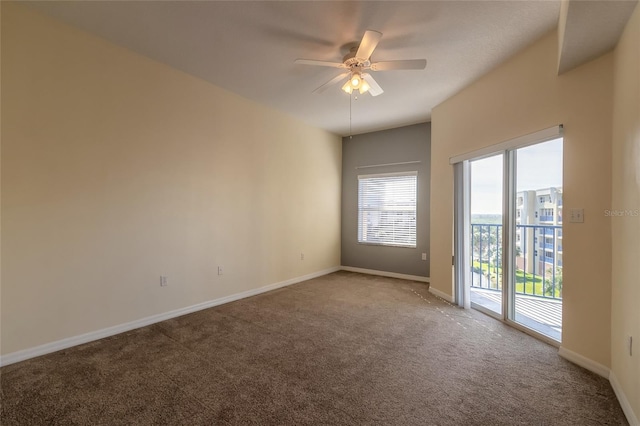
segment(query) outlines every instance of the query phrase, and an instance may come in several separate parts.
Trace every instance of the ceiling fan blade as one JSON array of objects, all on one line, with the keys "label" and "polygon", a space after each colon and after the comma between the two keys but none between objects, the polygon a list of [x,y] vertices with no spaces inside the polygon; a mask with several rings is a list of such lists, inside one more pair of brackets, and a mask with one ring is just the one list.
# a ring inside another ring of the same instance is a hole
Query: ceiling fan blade
[{"label": "ceiling fan blade", "polygon": [[298,64],[318,66],[322,66],[338,68],[346,68],[346,66],[342,63],[316,60],[304,59],[297,59],[293,62],[297,64]]},{"label": "ceiling fan blade", "polygon": [[365,33],[356,53],[355,57],[363,61],[368,60],[376,47],[382,36],[381,32],[371,30],[367,30]]},{"label": "ceiling fan blade", "polygon": [[363,74],[363,78],[365,82],[369,85],[369,93],[373,96],[377,96],[383,93],[384,92],[383,90],[373,78],[370,74]]},{"label": "ceiling fan blade", "polygon": [[415,59],[411,60],[405,60],[387,61],[379,62],[371,64],[371,70],[375,71],[398,70],[420,70],[425,69],[427,63],[426,59]]},{"label": "ceiling fan blade", "polygon": [[346,72],[335,77],[313,91],[313,93],[321,93],[331,86],[348,77],[351,74],[348,72]]}]

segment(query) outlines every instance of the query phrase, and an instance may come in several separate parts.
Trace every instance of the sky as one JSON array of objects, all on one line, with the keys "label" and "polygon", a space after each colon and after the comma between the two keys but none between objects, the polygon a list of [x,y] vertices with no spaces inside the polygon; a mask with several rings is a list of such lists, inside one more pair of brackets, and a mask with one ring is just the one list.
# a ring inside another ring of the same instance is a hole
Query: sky
[{"label": "sky", "polygon": [[[562,187],[562,138],[551,141],[518,149],[516,153],[517,160],[516,165],[516,181],[517,191],[541,189],[551,187]],[[500,214],[502,210],[502,177],[503,159],[502,155],[471,161],[471,214]]]}]

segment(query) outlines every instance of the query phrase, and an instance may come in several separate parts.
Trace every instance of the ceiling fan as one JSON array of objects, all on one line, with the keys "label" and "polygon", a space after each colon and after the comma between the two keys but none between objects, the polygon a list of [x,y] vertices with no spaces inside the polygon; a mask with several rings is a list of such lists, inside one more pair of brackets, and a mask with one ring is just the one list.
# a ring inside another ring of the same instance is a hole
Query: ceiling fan
[{"label": "ceiling fan", "polygon": [[349,53],[345,55],[342,62],[335,62],[306,59],[296,59],[294,63],[299,64],[339,68],[348,70],[333,78],[313,91],[313,93],[321,93],[331,86],[347,78],[346,82],[341,89],[350,94],[356,89],[361,94],[368,92],[373,96],[377,96],[383,93],[383,90],[370,74],[364,71],[413,70],[423,70],[426,66],[426,59],[418,59],[385,61],[372,63],[370,59],[373,52],[382,37],[382,33],[372,30],[367,30],[364,35],[360,44],[351,48]]}]

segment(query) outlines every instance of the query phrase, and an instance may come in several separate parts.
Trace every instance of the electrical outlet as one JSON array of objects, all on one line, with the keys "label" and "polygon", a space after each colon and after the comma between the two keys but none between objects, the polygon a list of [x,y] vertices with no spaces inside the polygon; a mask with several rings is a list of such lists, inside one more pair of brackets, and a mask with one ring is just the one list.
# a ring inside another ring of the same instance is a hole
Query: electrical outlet
[{"label": "electrical outlet", "polygon": [[300,260],[304,260],[304,253],[301,253],[300,256]]},{"label": "electrical outlet", "polygon": [[160,276],[160,286],[163,287],[168,285],[168,277],[166,276]]},{"label": "electrical outlet", "polygon": [[217,273],[219,276],[223,275],[223,270],[222,266],[218,266]]}]

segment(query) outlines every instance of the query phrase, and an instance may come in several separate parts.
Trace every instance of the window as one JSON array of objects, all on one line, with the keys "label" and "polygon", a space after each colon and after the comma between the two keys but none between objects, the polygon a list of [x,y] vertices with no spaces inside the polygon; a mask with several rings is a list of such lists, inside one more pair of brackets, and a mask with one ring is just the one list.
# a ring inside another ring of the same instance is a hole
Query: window
[{"label": "window", "polygon": [[551,208],[542,208],[544,209],[540,209],[540,217],[541,221],[549,221],[553,220],[554,214],[554,210]]},{"label": "window", "polygon": [[358,242],[372,244],[408,247],[416,247],[416,210],[417,188],[417,172],[403,172],[384,174],[358,176]]}]

